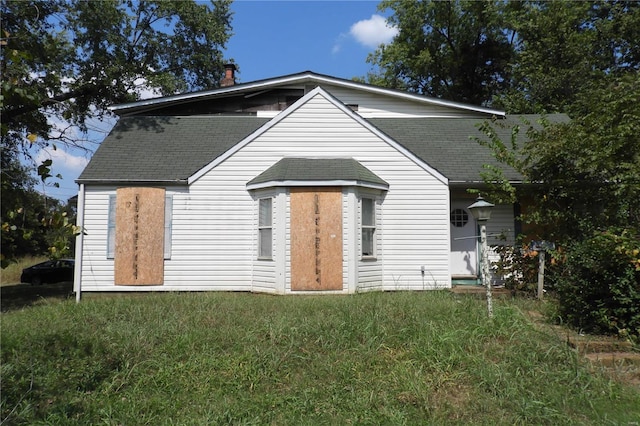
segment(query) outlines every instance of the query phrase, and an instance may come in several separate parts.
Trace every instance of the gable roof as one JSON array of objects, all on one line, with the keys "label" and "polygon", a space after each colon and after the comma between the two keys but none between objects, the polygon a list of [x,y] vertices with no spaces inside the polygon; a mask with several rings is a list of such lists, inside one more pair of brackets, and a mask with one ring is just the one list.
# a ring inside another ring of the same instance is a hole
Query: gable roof
[{"label": "gable roof", "polygon": [[355,89],[371,93],[384,95],[393,98],[403,99],[419,103],[475,112],[488,115],[505,116],[504,111],[473,105],[450,101],[394,89],[387,88],[316,73],[309,71],[304,72],[213,89],[143,100],[130,103],[111,106],[110,110],[122,116],[134,114],[147,113],[156,109],[199,101],[242,95],[252,96],[260,92],[283,87],[307,87],[311,90],[317,86],[328,85]]},{"label": "gable roof", "polygon": [[186,184],[189,177],[270,120],[269,119],[246,116],[194,116],[152,117],[121,117],[117,124],[101,145],[77,180],[80,183],[123,182],[140,182],[173,184]]},{"label": "gable roof", "polygon": [[402,145],[382,132],[359,115],[354,112],[339,100],[325,90],[321,87],[316,87],[288,108],[279,114],[259,129],[256,130],[252,135],[239,142],[221,156],[213,160],[206,166],[201,169],[189,179],[189,184],[198,179],[227,158],[232,155],[254,139],[267,131],[293,113],[299,108],[317,95],[319,95],[368,130],[379,137],[387,143],[400,151],[437,179],[446,184],[448,179],[422,159],[416,156],[411,152],[406,150]]},{"label": "gable roof", "polygon": [[247,183],[247,189],[256,189],[275,186],[301,186],[329,184],[334,185],[339,181],[344,185],[364,186],[387,190],[390,185],[353,158],[303,158],[285,157]]}]

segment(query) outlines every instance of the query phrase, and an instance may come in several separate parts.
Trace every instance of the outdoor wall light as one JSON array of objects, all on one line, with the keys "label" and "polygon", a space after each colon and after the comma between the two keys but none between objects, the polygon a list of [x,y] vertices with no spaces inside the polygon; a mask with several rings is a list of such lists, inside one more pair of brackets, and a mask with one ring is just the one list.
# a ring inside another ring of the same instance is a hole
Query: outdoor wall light
[{"label": "outdoor wall light", "polygon": [[482,196],[478,196],[475,203],[467,207],[475,219],[480,222],[484,222],[490,220],[491,216],[492,209],[495,205],[486,201]]}]

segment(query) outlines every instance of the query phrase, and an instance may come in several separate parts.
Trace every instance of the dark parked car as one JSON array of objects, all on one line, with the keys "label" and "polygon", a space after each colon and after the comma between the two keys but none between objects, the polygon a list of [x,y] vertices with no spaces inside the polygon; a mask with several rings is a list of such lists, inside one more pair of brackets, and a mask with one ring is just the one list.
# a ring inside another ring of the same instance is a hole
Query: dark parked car
[{"label": "dark parked car", "polygon": [[74,259],[62,259],[58,260],[53,260],[40,263],[27,268],[23,269],[21,277],[21,283],[29,283],[33,285],[39,285],[43,283],[54,283],[66,281],[73,281],[74,273]]}]

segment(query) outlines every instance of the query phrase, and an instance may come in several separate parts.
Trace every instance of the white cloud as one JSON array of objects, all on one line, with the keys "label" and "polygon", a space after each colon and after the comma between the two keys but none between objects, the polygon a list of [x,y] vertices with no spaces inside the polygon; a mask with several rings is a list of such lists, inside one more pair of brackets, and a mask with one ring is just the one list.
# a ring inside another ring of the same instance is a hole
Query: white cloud
[{"label": "white cloud", "polygon": [[399,31],[396,27],[389,25],[384,17],[379,15],[373,14],[370,19],[358,21],[350,27],[350,34],[361,44],[367,47],[376,48],[381,44],[385,44],[390,42],[397,35]]},{"label": "white cloud", "polygon": [[46,148],[39,151],[35,159],[37,164],[41,164],[43,160],[51,159],[53,162],[53,167],[56,169],[65,169],[67,173],[71,173],[75,175],[74,178],[85,168],[89,160],[87,157],[80,155],[75,155],[61,148],[55,149]]}]

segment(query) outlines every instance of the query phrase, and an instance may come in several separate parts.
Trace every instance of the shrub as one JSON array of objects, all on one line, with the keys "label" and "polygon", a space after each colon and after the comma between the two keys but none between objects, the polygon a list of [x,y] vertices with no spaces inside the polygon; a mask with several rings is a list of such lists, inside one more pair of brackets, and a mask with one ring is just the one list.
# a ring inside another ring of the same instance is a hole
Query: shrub
[{"label": "shrub", "polygon": [[[539,266],[539,261],[538,252],[530,249],[528,245],[523,244],[521,245],[501,245],[493,246],[492,249],[499,258],[495,261],[491,262],[491,267],[494,275],[503,283],[506,288],[516,292],[525,293],[533,296],[537,291],[537,278]],[[555,259],[549,256],[545,267],[545,289],[552,289],[552,280],[549,278],[553,271],[553,267],[556,263]]]},{"label": "shrub", "polygon": [[611,229],[604,232],[598,231],[591,236],[568,247],[564,261],[564,267],[557,279],[557,292],[561,317],[570,325],[588,332],[618,334],[636,339],[640,338],[640,240],[637,231]]}]

